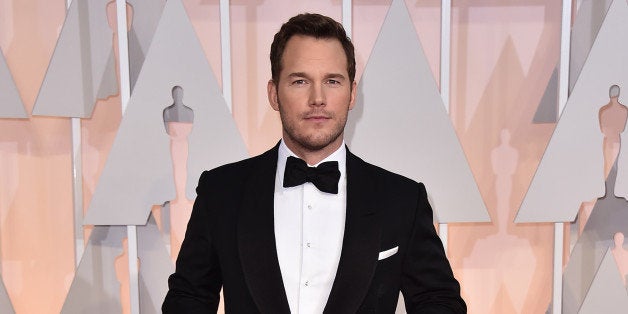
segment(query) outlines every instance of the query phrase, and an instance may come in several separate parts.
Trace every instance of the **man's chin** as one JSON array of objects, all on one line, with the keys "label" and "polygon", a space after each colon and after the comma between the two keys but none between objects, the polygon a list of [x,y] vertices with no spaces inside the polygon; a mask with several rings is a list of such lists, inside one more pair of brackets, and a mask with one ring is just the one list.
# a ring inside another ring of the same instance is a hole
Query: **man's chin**
[{"label": "man's chin", "polygon": [[323,150],[327,148],[332,145],[334,145],[339,136],[337,136],[333,138],[332,137],[328,137],[317,139],[309,139],[303,140],[298,142],[301,146],[310,151],[318,151]]}]

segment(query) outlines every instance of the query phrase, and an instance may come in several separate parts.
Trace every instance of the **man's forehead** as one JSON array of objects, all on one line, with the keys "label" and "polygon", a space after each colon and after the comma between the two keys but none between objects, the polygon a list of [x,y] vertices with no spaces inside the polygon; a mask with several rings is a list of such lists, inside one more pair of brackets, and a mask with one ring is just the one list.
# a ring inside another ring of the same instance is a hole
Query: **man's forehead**
[{"label": "man's forehead", "polygon": [[302,45],[306,43],[310,44],[315,43],[328,43],[335,44],[342,49],[342,45],[340,41],[336,38],[332,37],[318,37],[307,35],[296,34],[291,36],[286,43],[285,50],[288,50],[290,48],[298,45]]},{"label": "man's forehead", "polygon": [[343,48],[339,40],[334,38],[317,38],[310,36],[300,36],[294,35],[287,43],[281,59],[282,66],[286,66],[286,58],[293,63],[298,63],[304,61],[300,59],[319,60],[329,62],[337,61],[346,67],[347,63],[347,58]]}]

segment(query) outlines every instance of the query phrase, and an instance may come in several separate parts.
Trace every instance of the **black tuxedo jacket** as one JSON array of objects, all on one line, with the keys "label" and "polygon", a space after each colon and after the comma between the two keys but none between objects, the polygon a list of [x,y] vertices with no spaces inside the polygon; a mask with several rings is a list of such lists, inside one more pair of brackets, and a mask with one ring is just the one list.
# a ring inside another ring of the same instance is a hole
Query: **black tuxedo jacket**
[{"label": "black tuxedo jacket", "polygon": [[[418,183],[364,162],[347,150],[346,165],[347,189],[346,219],[342,250],[337,272],[324,313],[394,313],[398,299],[399,291],[403,292],[408,313],[466,313],[466,306],[460,295],[459,284],[454,278],[440,241],[434,230],[432,213],[423,184]],[[279,266],[274,235],[274,185],[279,145],[261,155],[202,173],[197,190],[197,197],[176,264],[176,272],[169,277],[169,290],[162,307],[163,313],[216,313],[219,301],[219,293],[222,286],[226,313],[264,313],[277,314],[290,313]],[[378,253],[398,246],[398,253],[378,261]]]}]

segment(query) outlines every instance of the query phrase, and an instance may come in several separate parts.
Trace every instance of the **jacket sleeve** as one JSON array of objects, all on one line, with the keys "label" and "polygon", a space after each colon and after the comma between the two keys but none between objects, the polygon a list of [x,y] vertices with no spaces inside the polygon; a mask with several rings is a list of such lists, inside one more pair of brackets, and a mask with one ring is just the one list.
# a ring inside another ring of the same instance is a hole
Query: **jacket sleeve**
[{"label": "jacket sleeve", "polygon": [[181,249],[177,258],[175,273],[170,276],[168,281],[169,289],[162,306],[162,313],[216,313],[220,300],[220,290],[222,286],[222,278],[217,255],[213,248],[211,233],[211,193],[209,188],[210,172],[206,171],[202,174],[197,187],[197,195]]},{"label": "jacket sleeve", "polygon": [[428,202],[426,190],[423,184],[419,183],[417,206],[414,215],[414,222],[407,252],[403,262],[402,276],[401,280],[403,293],[407,312],[427,314],[466,313],[466,305],[460,295],[460,286],[454,276],[446,256],[440,239],[436,233],[433,223],[432,209]]}]

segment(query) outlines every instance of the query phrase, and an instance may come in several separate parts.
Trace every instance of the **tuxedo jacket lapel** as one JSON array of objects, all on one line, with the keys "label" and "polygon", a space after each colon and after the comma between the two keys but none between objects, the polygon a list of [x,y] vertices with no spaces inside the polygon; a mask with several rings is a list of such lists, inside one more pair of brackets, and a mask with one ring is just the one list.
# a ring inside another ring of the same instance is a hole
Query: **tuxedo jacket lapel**
[{"label": "tuxedo jacket lapel", "polygon": [[377,212],[377,196],[373,180],[369,176],[364,162],[347,150],[346,166],[347,188],[346,221],[341,255],[336,275],[324,313],[355,313],[364,299],[367,293],[376,268],[380,246],[381,227],[379,223]]},{"label": "tuxedo jacket lapel", "polygon": [[260,156],[259,162],[254,171],[245,184],[242,202],[238,214],[238,224],[237,228],[239,253],[245,280],[256,305],[261,313],[290,313],[289,307],[282,279],[277,256],[274,232],[274,186],[276,170],[278,145],[271,150]]}]

